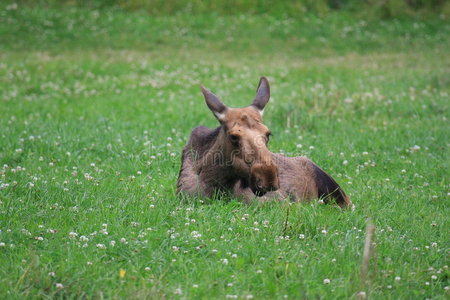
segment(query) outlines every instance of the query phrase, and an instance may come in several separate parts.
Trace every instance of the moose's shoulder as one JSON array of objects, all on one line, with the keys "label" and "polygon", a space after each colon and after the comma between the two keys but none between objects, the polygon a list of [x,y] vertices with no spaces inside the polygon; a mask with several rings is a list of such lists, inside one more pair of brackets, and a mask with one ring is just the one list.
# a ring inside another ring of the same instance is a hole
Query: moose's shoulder
[{"label": "moose's shoulder", "polygon": [[203,126],[198,126],[192,130],[189,141],[190,146],[195,148],[199,146],[204,146],[208,144],[212,141],[218,136],[220,129],[220,127],[213,129]]}]

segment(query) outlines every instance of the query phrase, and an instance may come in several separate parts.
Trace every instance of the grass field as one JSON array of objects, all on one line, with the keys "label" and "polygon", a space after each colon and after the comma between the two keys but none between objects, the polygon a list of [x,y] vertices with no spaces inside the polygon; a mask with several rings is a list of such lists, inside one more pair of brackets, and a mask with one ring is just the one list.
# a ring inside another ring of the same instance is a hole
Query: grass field
[{"label": "grass field", "polygon": [[[449,127],[450,61],[450,26],[447,19],[362,20],[343,13],[331,13],[322,18],[307,15],[301,20],[268,16],[222,16],[212,15],[151,17],[141,12],[127,13],[116,9],[92,10],[80,8],[35,8],[1,4],[0,15],[0,297],[14,299],[35,298],[302,299],[325,298],[418,299],[449,299],[449,208],[450,134]],[[252,100],[260,75],[269,76],[273,96],[265,111],[264,120],[273,133],[270,150],[309,157],[335,177],[357,206],[353,212],[326,205],[277,203],[245,205],[235,199],[180,199],[175,196],[175,184],[180,164],[180,154],[192,128],[202,124],[211,127],[218,125],[201,97],[199,86],[202,82],[231,106],[245,106]],[[360,273],[367,217],[375,223],[375,245],[367,282],[362,282]]]}]

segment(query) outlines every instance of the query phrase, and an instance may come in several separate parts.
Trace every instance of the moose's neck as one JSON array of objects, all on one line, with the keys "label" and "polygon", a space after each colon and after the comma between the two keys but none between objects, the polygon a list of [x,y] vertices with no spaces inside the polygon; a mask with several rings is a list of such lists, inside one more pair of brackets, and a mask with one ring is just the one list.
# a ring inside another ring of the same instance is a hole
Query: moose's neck
[{"label": "moose's neck", "polygon": [[231,147],[227,142],[227,138],[223,128],[220,128],[215,138],[211,140],[208,149],[197,162],[197,169],[200,179],[208,186],[227,189],[233,186],[238,179],[233,172],[232,161],[232,151]]}]

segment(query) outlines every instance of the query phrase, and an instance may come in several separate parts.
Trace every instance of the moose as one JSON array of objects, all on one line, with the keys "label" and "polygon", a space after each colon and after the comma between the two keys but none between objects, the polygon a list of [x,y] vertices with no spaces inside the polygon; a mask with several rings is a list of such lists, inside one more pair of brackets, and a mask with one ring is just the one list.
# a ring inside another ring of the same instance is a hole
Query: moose
[{"label": "moose", "polygon": [[265,77],[261,77],[258,86],[255,98],[249,106],[242,108],[234,108],[228,107],[215,95],[203,86],[201,88],[207,105],[221,125],[215,129],[199,126],[192,130],[189,140],[183,150],[181,166],[177,183],[177,193],[210,197],[225,192],[242,199],[247,203],[255,200],[264,202],[274,200],[288,199],[297,202],[319,199],[329,203],[332,198],[341,208],[346,208],[352,205],[349,198],[333,178],[310,160],[304,156],[290,157],[270,152],[268,145],[271,133],[267,126],[262,123],[263,112],[270,98],[269,80]]}]

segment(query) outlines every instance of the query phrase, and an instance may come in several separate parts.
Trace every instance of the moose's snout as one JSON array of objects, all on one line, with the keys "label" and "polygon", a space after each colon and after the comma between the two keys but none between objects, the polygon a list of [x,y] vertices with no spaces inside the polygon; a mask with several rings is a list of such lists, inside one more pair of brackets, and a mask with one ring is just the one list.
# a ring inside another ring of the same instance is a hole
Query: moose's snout
[{"label": "moose's snout", "polygon": [[277,190],[280,186],[278,175],[278,167],[274,164],[268,164],[268,165],[260,163],[256,163],[251,167],[250,186],[251,190],[258,196],[262,196],[268,192]]}]

